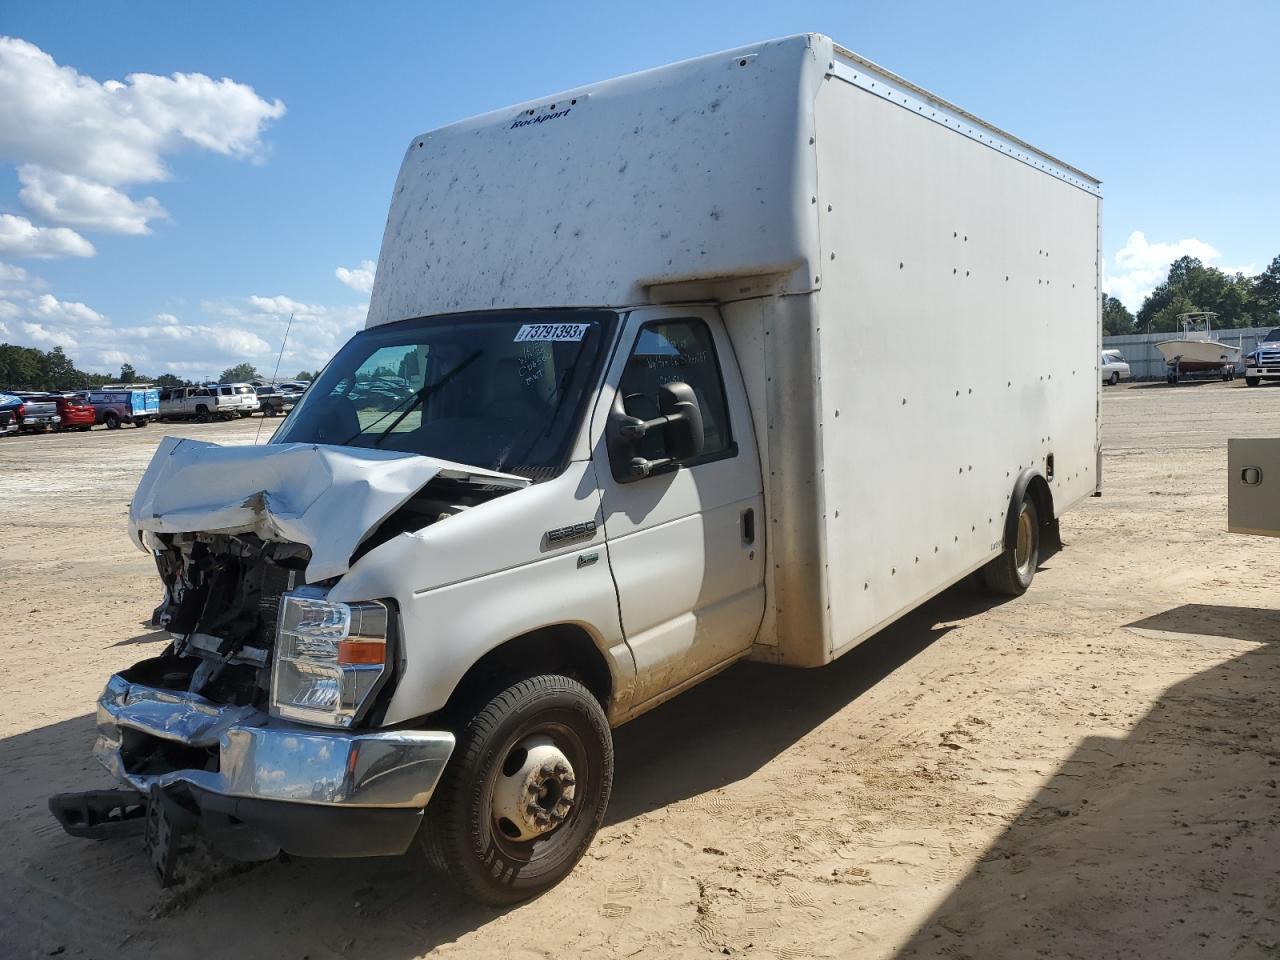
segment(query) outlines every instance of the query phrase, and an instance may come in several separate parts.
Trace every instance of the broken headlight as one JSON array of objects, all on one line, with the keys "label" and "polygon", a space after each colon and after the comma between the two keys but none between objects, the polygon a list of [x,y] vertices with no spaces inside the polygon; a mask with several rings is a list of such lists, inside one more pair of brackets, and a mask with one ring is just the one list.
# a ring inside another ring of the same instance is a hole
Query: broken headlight
[{"label": "broken headlight", "polygon": [[271,709],[274,715],[311,723],[343,727],[351,725],[372,696],[389,667],[387,648],[389,613],[387,605],[376,601],[353,603],[330,602],[316,591],[302,590],[281,596],[272,680]]}]

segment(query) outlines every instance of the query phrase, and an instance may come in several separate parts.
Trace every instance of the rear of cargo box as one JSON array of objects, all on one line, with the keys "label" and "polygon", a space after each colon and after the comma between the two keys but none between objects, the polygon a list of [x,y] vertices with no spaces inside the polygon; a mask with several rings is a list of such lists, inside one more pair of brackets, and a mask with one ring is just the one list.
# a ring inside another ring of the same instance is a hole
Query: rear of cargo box
[{"label": "rear of cargo box", "polygon": [[813,599],[823,629],[788,629],[786,610],[778,612],[778,661],[802,666],[826,662],[1000,553],[1012,491],[1027,469],[1049,478],[1055,516],[1098,488],[1099,195],[1097,182],[838,49],[814,106],[821,269],[807,312],[812,327],[812,373],[815,383],[818,589]]}]

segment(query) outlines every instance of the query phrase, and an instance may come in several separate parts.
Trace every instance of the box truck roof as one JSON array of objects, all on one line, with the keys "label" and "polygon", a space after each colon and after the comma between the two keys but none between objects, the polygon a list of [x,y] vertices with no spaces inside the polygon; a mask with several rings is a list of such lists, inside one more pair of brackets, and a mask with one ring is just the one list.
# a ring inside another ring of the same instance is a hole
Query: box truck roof
[{"label": "box truck roof", "polygon": [[848,82],[1093,194],[1099,182],[817,35],[809,34],[774,40],[624,76],[465,120],[417,137],[408,148],[395,186],[366,325],[370,326],[433,314],[498,308],[632,305],[662,299],[662,289],[688,291],[691,283],[734,281],[738,295],[805,292],[821,286],[815,100],[824,81]]}]

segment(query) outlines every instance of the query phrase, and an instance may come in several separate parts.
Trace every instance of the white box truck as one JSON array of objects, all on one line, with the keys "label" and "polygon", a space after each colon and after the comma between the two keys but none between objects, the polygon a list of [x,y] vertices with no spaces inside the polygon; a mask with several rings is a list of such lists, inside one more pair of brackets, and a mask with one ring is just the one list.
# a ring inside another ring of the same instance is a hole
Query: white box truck
[{"label": "white box truck", "polygon": [[99,702],[96,752],[124,789],[54,798],[50,805],[69,830],[94,837],[139,828],[163,877],[188,826],[239,857],[399,854],[418,838],[465,890],[495,904],[532,896],[562,878],[584,853],[603,817],[614,775],[610,730],[741,659],[819,668],[946,587],[977,571],[1000,593],[1025,591],[1060,514],[1099,488],[1099,187],[1094,179],[817,35],[801,35],[678,63],[496,111],[413,138],[395,185],[366,326],[330,362],[267,446],[239,447],[166,439],[131,503],[131,536],[155,558],[166,594],[155,618],[174,638],[165,653],[113,676]]}]

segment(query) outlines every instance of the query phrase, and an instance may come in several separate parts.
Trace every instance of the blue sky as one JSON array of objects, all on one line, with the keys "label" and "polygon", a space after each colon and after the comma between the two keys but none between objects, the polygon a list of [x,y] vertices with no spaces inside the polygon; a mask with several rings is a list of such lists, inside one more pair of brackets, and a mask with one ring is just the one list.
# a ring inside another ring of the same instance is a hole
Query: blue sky
[{"label": "blue sky", "polygon": [[214,373],[239,358],[270,367],[290,310],[300,314],[284,371],[317,367],[361,323],[367,299],[361,262],[376,260],[390,192],[403,149],[416,133],[484,111],[585,83],[765,38],[816,30],[1103,180],[1106,271],[1110,288],[1135,308],[1174,256],[1187,251],[1225,269],[1261,270],[1280,250],[1280,193],[1275,184],[1280,132],[1271,103],[1280,84],[1280,4],[1264,2],[1182,3],[839,3],[657,2],[589,5],[376,3],[77,4],[9,1],[0,6],[0,34],[23,41],[0,47],[0,339],[46,347],[60,341],[81,366],[107,371],[128,358],[146,372]]}]

